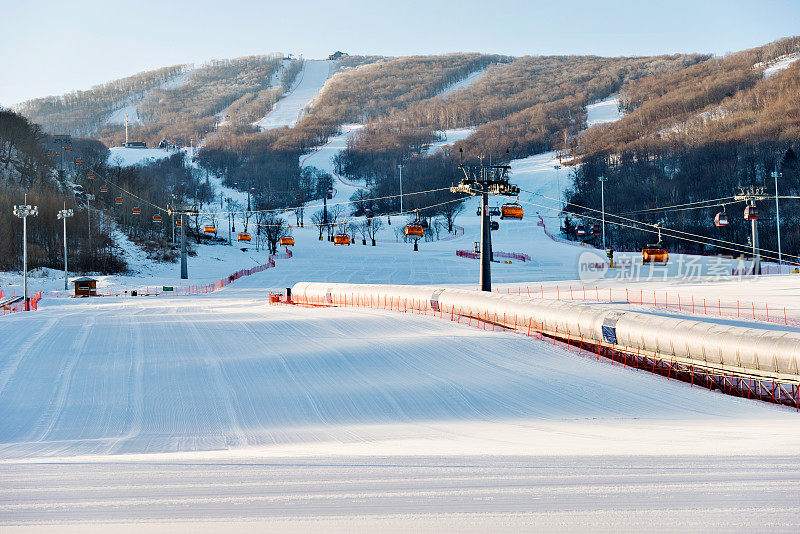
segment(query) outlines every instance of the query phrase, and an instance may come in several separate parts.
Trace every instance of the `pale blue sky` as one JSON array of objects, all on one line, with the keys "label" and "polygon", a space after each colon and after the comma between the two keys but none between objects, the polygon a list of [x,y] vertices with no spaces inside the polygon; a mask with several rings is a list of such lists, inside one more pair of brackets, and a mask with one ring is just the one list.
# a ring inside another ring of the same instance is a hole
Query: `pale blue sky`
[{"label": "pale blue sky", "polygon": [[145,70],[174,64],[271,52],[297,53],[309,58],[321,58],[338,49],[351,53],[390,55],[428,54],[461,51],[493,52],[512,55],[551,54],[642,55],[682,52],[706,52],[719,54],[759,45],[786,36],[800,34],[800,0],[677,0],[475,1],[446,2],[412,0],[387,2],[358,0],[352,1],[180,1],[0,0],[0,55],[3,65],[0,77],[0,105],[9,106],[26,99],[80,89]]}]

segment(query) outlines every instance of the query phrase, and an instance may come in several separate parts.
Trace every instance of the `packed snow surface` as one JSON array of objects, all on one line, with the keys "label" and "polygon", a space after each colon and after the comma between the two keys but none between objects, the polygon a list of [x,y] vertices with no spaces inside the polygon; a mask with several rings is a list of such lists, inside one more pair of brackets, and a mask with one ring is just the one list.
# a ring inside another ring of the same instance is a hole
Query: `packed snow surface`
[{"label": "packed snow surface", "polygon": [[285,126],[290,127],[295,125],[308,105],[312,102],[330,76],[332,62],[327,60],[305,60],[301,71],[297,76],[294,88],[286,95],[276,103],[274,108],[261,119],[254,123],[261,131]]},{"label": "packed snow surface", "polygon": [[440,92],[439,95],[446,99],[455,92],[461,89],[463,89],[469,86],[485,73],[489,67],[473,72],[457,82],[450,85]]},{"label": "packed snow surface", "polygon": [[586,106],[587,112],[587,128],[599,124],[603,124],[615,122],[621,119],[623,115],[619,108],[619,95],[614,95],[595,103],[590,104]]},{"label": "packed snow surface", "polygon": [[111,165],[129,166],[141,164],[147,164],[148,162],[169,157],[176,153],[177,150],[156,148],[141,148],[111,147],[108,162]]},{"label": "packed snow surface", "polygon": [[[257,518],[275,526],[290,518],[340,529],[354,521],[431,525],[468,511],[481,524],[521,520],[517,514],[576,526],[642,524],[656,519],[675,526],[702,515],[701,524],[771,517],[796,525],[799,506],[790,487],[797,484],[800,428],[793,410],[724,395],[581,356],[524,336],[488,332],[429,317],[374,310],[293,308],[266,304],[264,287],[273,285],[273,272],[265,271],[208,296],[53,301],[35,313],[11,315],[0,320],[4,348],[0,366],[0,525],[33,526],[63,521],[103,530],[112,522],[214,522]],[[738,509],[746,502],[749,516]]]},{"label": "packed snow surface", "polygon": [[451,129],[435,132],[443,138],[442,140],[434,142],[428,149],[428,154],[433,154],[445,147],[450,146],[459,141],[465,139],[475,133],[476,128],[459,128],[455,129]]}]

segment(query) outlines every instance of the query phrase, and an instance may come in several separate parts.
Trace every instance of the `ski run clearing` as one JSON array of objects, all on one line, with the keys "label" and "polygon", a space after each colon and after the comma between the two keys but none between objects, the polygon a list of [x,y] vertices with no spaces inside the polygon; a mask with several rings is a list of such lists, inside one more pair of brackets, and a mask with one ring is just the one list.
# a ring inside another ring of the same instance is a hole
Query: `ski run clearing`
[{"label": "ski run clearing", "polygon": [[294,87],[282,98],[276,103],[274,108],[262,118],[253,124],[263,131],[286,126],[291,127],[297,123],[305,110],[312,102],[330,76],[333,62],[326,60],[305,60],[302,69],[297,76]]},{"label": "ski run clearing", "polygon": [[[67,299],[59,271],[32,272],[30,287],[47,291],[38,311],[0,316],[0,531],[129,532],[351,531],[622,530],[796,530],[800,525],[800,427],[796,410],[721,394],[595,359],[525,336],[480,330],[432,317],[369,309],[288,307],[267,304],[267,292],[306,281],[476,286],[479,262],[455,256],[455,250],[470,250],[478,235],[477,200],[471,199],[457,220],[458,233],[420,244],[418,253],[398,235],[406,219],[394,216],[378,236],[378,246],[335,247],[318,239],[315,227],[294,228],[294,257],[277,259],[275,267],[239,280],[212,295]],[[785,308],[788,317],[800,320],[797,275],[774,275],[755,280],[730,277],[736,261],[675,256],[667,268],[643,267],[638,281],[611,270],[598,280],[579,281],[578,262],[595,249],[556,238],[561,194],[569,184],[569,172],[553,152],[513,161],[511,180],[520,186],[525,221],[502,221],[493,236],[494,250],[527,254],[532,261],[492,264],[494,283],[503,290],[597,287],[596,291],[680,292],[707,300],[743,296]],[[200,285],[267,261],[266,253],[250,245],[200,245],[189,261],[190,283]],[[100,293],[111,294],[142,287],[181,286],[177,264],[153,265],[133,243],[119,239],[132,273],[98,278]],[[348,125],[335,137],[300,162],[333,172],[332,158],[361,125]],[[590,125],[619,117],[613,97],[588,107]],[[358,186],[337,177],[332,205],[346,202]],[[310,92],[278,114],[288,125],[314,96]],[[20,275],[0,272],[0,290],[20,293]],[[122,148],[111,153],[130,163],[149,153]],[[679,313],[652,306],[614,303],[660,315]],[[313,62],[305,62],[316,87],[324,83]],[[697,264],[692,279],[680,269],[685,260]],[[634,262],[636,252],[617,255],[616,260]],[[316,201],[307,206],[306,217],[321,207]],[[753,324],[743,317],[730,324]]]}]

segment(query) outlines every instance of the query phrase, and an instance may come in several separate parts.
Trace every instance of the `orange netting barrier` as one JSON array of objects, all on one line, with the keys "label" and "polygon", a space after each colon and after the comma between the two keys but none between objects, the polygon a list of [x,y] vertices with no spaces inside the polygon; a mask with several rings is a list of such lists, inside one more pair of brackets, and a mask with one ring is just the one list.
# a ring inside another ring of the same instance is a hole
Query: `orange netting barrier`
[{"label": "orange netting barrier", "polygon": [[331,293],[325,297],[316,299],[294,298],[287,300],[284,294],[269,292],[269,303],[310,307],[366,307],[436,317],[487,331],[500,332],[512,332],[553,344],[582,356],[616,365],[626,366],[689,383],[691,387],[705,387],[728,394],[793,407],[800,412],[800,386],[797,382],[742,374],[691,363],[677,361],[673,358],[613,344],[584,339],[545,321],[521,320],[516,316],[492,314],[464,315],[461,309],[450,308],[425,300],[386,296],[380,297]]}]

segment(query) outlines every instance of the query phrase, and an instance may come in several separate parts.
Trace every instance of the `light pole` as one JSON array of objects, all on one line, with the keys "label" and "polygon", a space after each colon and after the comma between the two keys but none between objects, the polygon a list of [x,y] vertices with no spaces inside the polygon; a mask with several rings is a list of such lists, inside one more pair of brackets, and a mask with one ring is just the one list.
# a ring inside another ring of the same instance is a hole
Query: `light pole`
[{"label": "light pole", "polygon": [[67,239],[67,234],[66,219],[73,216],[74,214],[72,209],[66,209],[64,204],[64,209],[60,210],[57,214],[57,218],[63,220],[64,249],[64,289],[68,291],[68,272]]},{"label": "light pole", "polygon": [[780,227],[779,200],[778,197],[778,178],[782,176],[782,174],[776,170],[771,173],[771,175],[775,181],[775,193],[776,215],[777,240],[779,272],[780,272],[780,266],[782,263],[781,242]]},{"label": "light pole", "polygon": [[27,269],[27,228],[26,221],[28,216],[38,216],[38,207],[29,205],[27,203],[27,193],[25,196],[25,205],[14,205],[13,214],[19,218],[23,218],[23,294],[24,308],[27,312],[28,308]]},{"label": "light pole", "polygon": [[398,165],[399,171],[399,175],[400,197],[400,212],[402,215],[403,211],[403,198],[402,177],[402,172],[403,166],[404,165],[400,164]]},{"label": "light pole", "polygon": [[[175,228],[174,211],[173,213],[170,209],[171,215],[172,239],[172,244],[174,247],[175,243]],[[175,194],[171,194],[172,201],[172,205],[174,205],[176,196]]]},{"label": "light pole", "polygon": [[181,239],[181,272],[180,279],[188,279],[187,253],[186,249],[185,234],[184,215],[182,211],[180,215],[181,227],[180,233]]},{"label": "light pole", "polygon": [[597,178],[601,185],[601,207],[602,229],[602,244],[603,250],[606,250],[606,243],[605,220],[604,197],[604,184],[608,179],[605,177],[601,176]]}]

